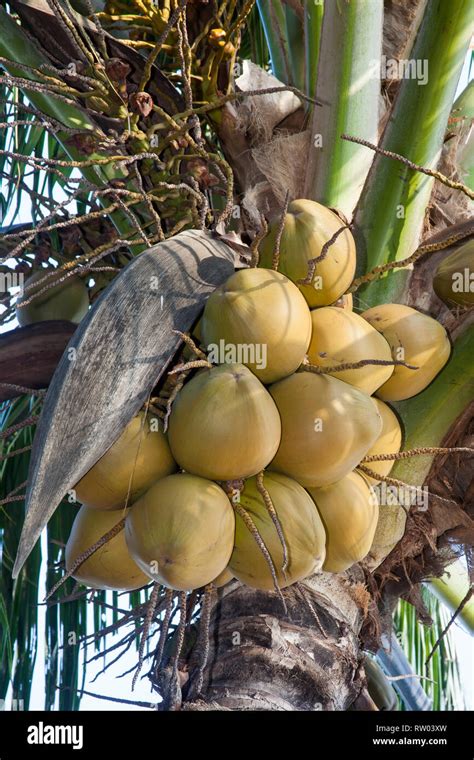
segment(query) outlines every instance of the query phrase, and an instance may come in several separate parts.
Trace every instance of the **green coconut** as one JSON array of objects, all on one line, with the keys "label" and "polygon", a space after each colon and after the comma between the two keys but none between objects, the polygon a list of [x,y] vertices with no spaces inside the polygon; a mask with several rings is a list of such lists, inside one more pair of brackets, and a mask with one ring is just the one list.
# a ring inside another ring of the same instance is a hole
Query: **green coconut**
[{"label": "green coconut", "polygon": [[170,588],[178,590],[190,590],[207,585],[219,576],[227,566],[233,549],[235,524],[233,509],[228,498],[222,488],[209,480],[188,474],[173,474],[157,482],[133,505],[126,519],[125,534],[130,553],[141,570],[154,580]]},{"label": "green coconut", "polygon": [[209,356],[214,363],[235,362],[245,364],[264,383],[274,382],[294,372],[302,364],[311,336],[311,320],[308,306],[296,286],[280,272],[258,268],[238,270],[221,286],[212,293],[206,304],[202,320],[202,331],[204,342],[209,352],[215,353],[215,357]]},{"label": "green coconut", "polygon": [[[372,447],[368,451],[366,456],[391,454],[395,454],[400,451],[402,440],[402,430],[397,416],[390,407],[379,399],[373,398],[382,419],[382,431]],[[367,462],[367,467],[382,476],[388,476],[395,464],[395,460]],[[373,484],[380,481],[365,475],[368,481]]]},{"label": "green coconut", "polygon": [[[294,480],[278,473],[266,472],[263,483],[270,496],[281,526],[288,552],[288,567],[285,575],[282,570],[284,558],[283,547],[276,527],[257,487],[256,477],[246,481],[240,495],[240,505],[250,517],[258,531],[272,559],[279,585],[283,588],[308,576],[320,569],[324,560],[326,537],[322,522],[312,500],[301,486]],[[270,567],[253,535],[245,523],[242,516],[236,513],[236,524],[234,548],[229,564],[229,569],[237,579],[255,588],[264,589],[274,589],[274,584]]]},{"label": "green coconut", "polygon": [[303,485],[312,487],[329,485],[341,479],[358,465],[379,436],[382,429],[382,420],[373,399],[355,387],[329,375],[320,375],[305,371],[293,375],[273,385],[269,389],[280,415],[282,428],[280,447],[268,468],[294,478]]},{"label": "green coconut", "polygon": [[380,332],[391,346],[393,359],[403,361],[417,369],[411,369],[402,365],[395,366],[393,374],[377,391],[377,396],[386,401],[397,401],[407,399],[418,394],[428,386],[449,360],[451,348],[449,338],[443,326],[434,319],[408,306],[400,304],[383,304],[365,311],[362,315],[374,328]]},{"label": "green coconut", "polygon": [[[340,218],[328,208],[312,200],[300,199],[290,203],[286,214],[281,238],[278,270],[284,274],[298,286],[311,308],[329,305],[338,300],[350,286],[354,277],[356,262],[356,252],[355,243],[351,232],[347,229],[342,232],[328,250],[326,257],[316,266],[312,284],[306,285],[299,284],[299,280],[307,278],[309,261],[319,256],[325,243],[331,239],[343,224]],[[270,227],[267,235],[260,245],[260,267],[271,268],[280,221],[279,218]]]},{"label": "green coconut", "polygon": [[313,488],[307,489],[316,505],[325,527],[327,537],[326,554],[323,570],[334,573],[343,572],[355,563],[365,558],[371,547],[377,525],[379,510],[376,497],[365,478],[355,472],[351,472],[338,482],[322,488]]},{"label": "green coconut", "polygon": [[[76,276],[69,277],[62,282],[58,282],[59,278],[64,276],[64,272],[60,272],[49,278],[42,283],[21,295],[18,299],[16,307],[16,317],[21,327],[34,323],[50,320],[66,320],[78,324],[88,311],[89,305],[88,289],[83,280]],[[50,269],[42,269],[33,273],[25,282],[25,287],[33,285],[56,270]],[[46,291],[24,306],[20,306],[45,287],[49,287]],[[51,283],[56,283],[51,287]]]},{"label": "green coconut", "polygon": [[141,411],[127,426],[119,438],[75,486],[76,498],[90,507],[98,509],[117,509],[131,504],[157,480],[176,471],[177,467],[170,450],[166,435],[156,417],[152,420]]},{"label": "green coconut", "polygon": [[248,368],[240,364],[225,364],[202,371],[185,384],[174,402],[169,422],[169,442],[173,456],[180,466],[188,472],[215,480],[224,481],[249,477],[263,470],[273,457],[280,443],[281,425],[278,411],[269,393]]},{"label": "green coconut", "polygon": [[[370,359],[391,362],[392,358],[390,346],[383,336],[368,323],[365,319],[353,312],[332,306],[316,309],[311,312],[312,326],[312,336],[308,352],[310,363],[323,367],[331,367],[346,363],[354,363]],[[332,375],[356,387],[370,395],[389,379],[394,369],[393,365],[369,365],[358,368],[332,372]]]},{"label": "green coconut", "polygon": [[376,529],[370,550],[366,560],[367,566],[372,570],[379,566],[398,544],[403,537],[406,528],[407,514],[404,508],[393,497],[392,500],[384,504],[380,503],[379,510],[379,515]]},{"label": "green coconut", "polygon": [[[131,591],[138,589],[149,583],[149,579],[139,568],[130,555],[125,540],[123,530],[102,546],[77,568],[73,576],[79,582],[92,588]],[[114,527],[127,512],[122,513],[95,510],[83,505],[78,511],[67,542],[65,552],[66,569],[70,570],[75,562],[81,555]]]}]

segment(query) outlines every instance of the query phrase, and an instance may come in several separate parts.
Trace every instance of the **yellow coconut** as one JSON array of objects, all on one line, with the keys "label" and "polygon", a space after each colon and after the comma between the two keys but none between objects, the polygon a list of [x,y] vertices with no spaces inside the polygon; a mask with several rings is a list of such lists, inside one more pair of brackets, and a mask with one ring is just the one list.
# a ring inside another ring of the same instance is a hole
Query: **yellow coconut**
[{"label": "yellow coconut", "polygon": [[355,563],[361,561],[368,553],[372,544],[377,525],[379,508],[376,497],[364,477],[355,472],[351,472],[338,482],[323,488],[312,488],[308,490],[317,507],[327,533],[326,554],[323,570],[335,573],[342,572]]},{"label": "yellow coconut", "polygon": [[264,383],[274,382],[294,372],[303,361],[311,336],[311,321],[308,306],[295,285],[286,277],[278,272],[259,268],[238,270],[220,287],[215,290],[207,301],[202,320],[202,331],[204,342],[210,353],[208,358],[215,363],[243,363]]},{"label": "yellow coconut", "polygon": [[[308,352],[310,363],[324,367],[336,366],[345,363],[355,363],[368,359],[392,362],[391,349],[385,338],[364,319],[356,313],[332,306],[316,309],[311,312],[312,326],[312,336]],[[368,365],[361,368],[332,372],[332,375],[356,387],[370,395],[389,379],[393,372],[393,365]]]},{"label": "yellow coconut", "polygon": [[372,570],[379,566],[392,551],[402,538],[405,532],[407,518],[407,514],[404,508],[394,499],[386,503],[380,503],[379,510],[379,515],[376,529],[370,550],[366,560],[367,567]]},{"label": "yellow coconut", "polygon": [[103,456],[75,486],[76,498],[90,507],[98,509],[117,509],[131,504],[157,480],[176,471],[177,467],[170,450],[166,436],[163,432],[158,419],[140,412],[127,426],[119,438]]},{"label": "yellow coconut", "polygon": [[[265,473],[264,485],[270,496],[283,532],[288,553],[288,566],[285,577],[282,571],[284,557],[282,544],[276,527],[258,489],[255,477],[247,480],[240,495],[240,505],[250,517],[258,531],[273,561],[279,585],[282,588],[300,580],[321,569],[325,554],[326,537],[322,522],[313,502],[304,489],[294,480],[278,473]],[[269,564],[241,515],[236,513],[235,545],[229,565],[230,570],[236,578],[250,586],[261,589],[274,589],[274,584]]]},{"label": "yellow coconut", "polygon": [[[48,320],[66,320],[78,324],[87,312],[89,307],[89,299],[87,287],[83,280],[76,276],[69,277],[62,282],[58,282],[59,278],[65,275],[61,272],[51,277],[22,295],[17,301],[16,316],[21,326]],[[45,278],[49,274],[55,271],[47,268],[34,272],[25,282],[25,288]],[[22,307],[20,305],[28,300],[36,293],[40,291],[47,286],[48,290],[36,297],[29,303]],[[55,283],[52,287],[48,286]]]},{"label": "yellow coconut", "polygon": [[190,380],[179,393],[173,405],[169,423],[169,440],[172,453],[179,465],[188,472],[215,480],[231,480],[249,477],[261,471],[272,459],[280,443],[281,425],[278,411],[267,390],[248,368],[240,364],[226,364],[201,372]]},{"label": "yellow coconut", "polygon": [[[325,243],[329,241],[341,227],[343,223],[335,213],[315,201],[300,199],[290,203],[285,219],[280,247],[279,270],[297,284],[307,301],[310,307],[325,306],[333,303],[341,297],[351,284],[355,273],[356,257],[355,243],[351,232],[347,229],[341,233],[330,247],[325,258],[317,264],[312,285],[302,285],[297,282],[307,277],[309,261],[319,256]],[[260,266],[271,267],[280,220],[276,220],[271,226],[268,234],[260,246],[261,255]]]},{"label": "yellow coconut", "polygon": [[226,585],[236,577],[232,573],[227,566],[213,581],[213,585],[217,588],[220,588]]},{"label": "yellow coconut", "polygon": [[126,540],[131,554],[139,566],[148,576],[170,588],[178,590],[190,590],[204,586],[211,582],[226,568],[232,552],[235,526],[233,509],[224,491],[216,484],[206,479],[187,474],[175,474],[158,481],[132,507],[126,521]]},{"label": "yellow coconut", "polygon": [[[78,581],[92,588],[130,591],[140,588],[149,583],[149,579],[140,569],[130,556],[125,540],[124,531],[122,530],[87,559],[75,572],[73,577]],[[79,510],[73,524],[66,546],[65,553],[66,567],[68,571],[77,559],[115,526],[126,513],[101,511],[83,505]]]},{"label": "yellow coconut", "polygon": [[305,486],[323,486],[338,481],[358,465],[382,431],[382,421],[374,401],[366,394],[354,387],[329,375],[319,375],[305,371],[293,375],[273,385],[269,389],[280,414],[282,427],[281,443],[276,454],[269,467],[292,477]]},{"label": "yellow coconut", "polygon": [[441,370],[448,361],[451,349],[448,336],[443,326],[434,319],[410,307],[400,304],[381,304],[361,314],[370,324],[382,334],[391,346],[393,359],[403,361],[418,368],[414,370],[400,365],[395,367],[393,374],[386,383],[378,389],[377,394],[382,400],[395,401],[411,398],[426,388]]},{"label": "yellow coconut", "polygon": [[[380,400],[373,398],[382,419],[382,430],[377,440],[367,453],[367,456],[373,455],[394,454],[400,451],[402,440],[402,431],[398,418],[389,406]],[[395,463],[395,459],[385,461],[376,461],[367,463],[367,467],[383,476],[389,475]],[[379,482],[369,476],[364,475],[371,484]]]}]

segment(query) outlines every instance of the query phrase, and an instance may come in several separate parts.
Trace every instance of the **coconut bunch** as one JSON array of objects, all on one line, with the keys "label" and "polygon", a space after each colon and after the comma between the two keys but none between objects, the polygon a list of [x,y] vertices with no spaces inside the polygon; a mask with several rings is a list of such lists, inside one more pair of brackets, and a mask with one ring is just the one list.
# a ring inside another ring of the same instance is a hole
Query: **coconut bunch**
[{"label": "coconut bunch", "polygon": [[315,202],[300,199],[290,204],[281,223],[270,227],[261,245],[259,266],[238,270],[208,298],[197,332],[202,346],[196,349],[196,358],[173,370],[184,372],[170,411],[168,429],[150,430],[143,412],[133,420],[116,443],[76,486],[77,498],[82,501],[65,554],[69,570],[85,550],[124,517],[126,527],[84,561],[73,574],[79,580],[94,587],[133,589],[152,580],[176,590],[191,590],[235,578],[258,589],[284,588],[320,570],[340,574],[369,555],[380,562],[402,535],[404,527],[377,499],[373,486],[388,477],[396,456],[402,446],[402,430],[397,416],[387,402],[406,400],[425,389],[449,359],[450,345],[445,329],[432,318],[402,304],[383,304],[356,315],[348,292],[354,279],[357,252],[351,232],[332,211]]}]

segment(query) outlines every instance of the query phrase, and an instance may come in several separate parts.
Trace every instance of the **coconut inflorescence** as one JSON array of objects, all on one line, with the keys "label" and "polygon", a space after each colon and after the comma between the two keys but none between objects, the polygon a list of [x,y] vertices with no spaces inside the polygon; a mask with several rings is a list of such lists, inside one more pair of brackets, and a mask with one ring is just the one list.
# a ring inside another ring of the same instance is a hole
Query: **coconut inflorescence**
[{"label": "coconut inflorescence", "polygon": [[[333,212],[312,201],[300,200],[290,204],[281,229],[278,219],[262,242],[259,266],[238,270],[209,299],[193,334],[201,349],[194,356],[192,340],[187,341],[181,364],[175,367],[175,392],[166,395],[168,431],[159,424],[152,427],[143,411],[132,420],[114,444],[76,486],[77,498],[87,504],[79,511],[66,552],[68,566],[123,515],[126,529],[81,564],[74,577],[97,588],[136,588],[151,580],[178,591],[223,586],[234,578],[259,590],[281,589],[318,572],[342,573],[364,559],[366,568],[377,566],[402,538],[406,517],[400,502],[383,503],[383,489],[402,445],[402,430],[397,414],[385,401],[400,401],[423,391],[449,359],[450,345],[445,329],[436,320],[403,304],[384,304],[360,313],[349,292],[355,269],[355,245],[350,231]],[[316,258],[312,282],[301,283]],[[279,229],[281,233],[279,254],[275,250]]]}]

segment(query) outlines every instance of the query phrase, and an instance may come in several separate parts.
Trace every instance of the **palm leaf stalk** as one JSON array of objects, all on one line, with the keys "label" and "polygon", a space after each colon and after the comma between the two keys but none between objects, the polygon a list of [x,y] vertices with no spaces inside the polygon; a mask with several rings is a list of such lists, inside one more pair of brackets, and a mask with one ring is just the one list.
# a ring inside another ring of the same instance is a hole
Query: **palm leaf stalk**
[{"label": "palm leaf stalk", "polygon": [[[455,92],[472,34],[474,11],[471,3],[460,0],[448,5],[441,0],[435,0],[426,4],[422,21],[409,57],[412,66],[424,66],[425,77],[403,78],[380,143],[380,147],[403,155],[416,164],[429,168],[435,168],[440,156]],[[355,220],[360,257],[359,266],[363,272],[383,263],[405,259],[416,248],[422,231],[425,213],[433,186],[433,180],[382,156],[376,155],[356,209]],[[402,300],[407,275],[407,271],[397,271],[364,287],[361,292],[365,305]]]}]

